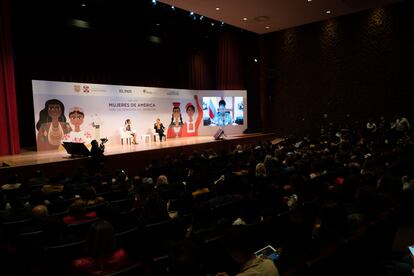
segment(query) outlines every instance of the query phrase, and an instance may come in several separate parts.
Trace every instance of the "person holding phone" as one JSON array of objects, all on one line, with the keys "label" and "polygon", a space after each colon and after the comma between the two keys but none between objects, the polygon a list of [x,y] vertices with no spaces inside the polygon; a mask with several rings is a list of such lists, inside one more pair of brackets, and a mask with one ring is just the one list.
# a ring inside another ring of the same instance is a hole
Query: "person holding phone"
[{"label": "person holding phone", "polygon": [[393,268],[391,273],[389,274],[392,276],[403,276],[414,275],[414,245],[411,245],[407,247],[409,251],[410,252],[408,256],[404,257],[401,261],[396,263]]},{"label": "person holding phone", "polygon": [[[253,275],[272,276],[279,276],[278,270],[272,260],[262,256],[256,256],[254,252],[254,244],[251,240],[249,236],[248,229],[246,226],[234,226],[223,236],[224,245],[226,249],[229,254],[240,266],[240,273],[237,274],[237,276],[249,276]],[[228,276],[227,272],[218,272],[215,276]]]}]

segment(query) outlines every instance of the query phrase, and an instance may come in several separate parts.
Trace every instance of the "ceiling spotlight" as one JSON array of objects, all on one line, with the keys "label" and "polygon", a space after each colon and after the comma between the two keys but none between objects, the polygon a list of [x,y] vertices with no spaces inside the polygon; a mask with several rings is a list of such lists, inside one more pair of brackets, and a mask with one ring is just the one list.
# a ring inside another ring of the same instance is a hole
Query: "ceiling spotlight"
[{"label": "ceiling spotlight", "polygon": [[190,16],[193,16],[194,14],[195,13],[191,11],[190,14]]},{"label": "ceiling spotlight", "polygon": [[157,0],[153,0],[151,1],[153,5],[156,5],[157,4]]},{"label": "ceiling spotlight", "polygon": [[171,6],[171,9],[175,11],[175,6]]},{"label": "ceiling spotlight", "polygon": [[221,26],[224,26],[225,23],[223,22],[221,22]]},{"label": "ceiling spotlight", "polygon": [[200,16],[199,20],[203,20],[204,16]]},{"label": "ceiling spotlight", "polygon": [[156,26],[160,26],[160,23],[156,23]]},{"label": "ceiling spotlight", "polygon": [[213,21],[211,24],[211,26],[214,26],[215,25]]},{"label": "ceiling spotlight", "polygon": [[266,26],[265,29],[270,29],[270,27],[268,26]]},{"label": "ceiling spotlight", "polygon": [[331,14],[331,12],[332,11],[328,10],[327,9],[326,14]]},{"label": "ceiling spotlight", "polygon": [[218,11],[221,9],[218,7],[215,8],[217,12]]},{"label": "ceiling spotlight", "polygon": [[245,17],[244,16],[243,21],[247,21],[248,19],[249,18]]},{"label": "ceiling spotlight", "polygon": [[312,2],[312,0],[307,0],[307,2]]},{"label": "ceiling spotlight", "polygon": [[84,3],[81,4],[82,7],[86,7],[86,4]]},{"label": "ceiling spotlight", "polygon": [[254,62],[257,63],[258,61],[258,59],[256,58],[254,58]]}]

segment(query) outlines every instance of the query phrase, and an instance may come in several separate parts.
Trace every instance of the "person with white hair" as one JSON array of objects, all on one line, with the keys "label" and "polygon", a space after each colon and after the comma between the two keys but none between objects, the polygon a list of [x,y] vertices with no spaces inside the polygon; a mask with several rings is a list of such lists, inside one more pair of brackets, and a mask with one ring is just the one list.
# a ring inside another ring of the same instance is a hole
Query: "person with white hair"
[{"label": "person with white hair", "polygon": [[157,180],[156,183],[155,187],[157,188],[158,187],[163,185],[167,185],[169,184],[167,176],[163,175],[160,175]]},{"label": "person with white hair", "polygon": [[265,167],[264,163],[258,163],[256,166],[255,173],[256,177],[266,177],[267,175],[266,167]]}]

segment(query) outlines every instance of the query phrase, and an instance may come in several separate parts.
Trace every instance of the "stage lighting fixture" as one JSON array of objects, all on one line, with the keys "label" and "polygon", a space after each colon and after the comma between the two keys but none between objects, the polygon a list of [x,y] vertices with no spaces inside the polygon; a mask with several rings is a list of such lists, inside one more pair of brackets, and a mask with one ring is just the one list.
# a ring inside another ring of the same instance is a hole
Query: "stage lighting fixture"
[{"label": "stage lighting fixture", "polygon": [[171,9],[175,11],[175,6],[171,6]]},{"label": "stage lighting fixture", "polygon": [[157,4],[157,0],[152,0],[152,4],[155,5]]},{"label": "stage lighting fixture", "polygon": [[204,16],[200,16],[199,20],[203,20]]},{"label": "stage lighting fixture", "polygon": [[190,17],[194,20],[198,19],[197,18],[197,15],[193,12],[191,11],[189,14]]}]

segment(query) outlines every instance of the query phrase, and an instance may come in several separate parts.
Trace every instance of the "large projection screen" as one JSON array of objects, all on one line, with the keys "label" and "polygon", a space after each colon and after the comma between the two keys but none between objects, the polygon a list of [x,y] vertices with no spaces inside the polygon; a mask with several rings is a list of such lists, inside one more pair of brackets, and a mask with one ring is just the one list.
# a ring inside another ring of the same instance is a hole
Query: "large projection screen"
[{"label": "large projection screen", "polygon": [[125,127],[125,121],[130,118],[133,131],[139,136],[145,134],[152,134],[155,122],[158,117],[165,127],[165,132],[170,138],[213,135],[219,127],[224,128],[226,134],[241,134],[247,127],[247,90],[194,90],[97,84],[32,80],[35,123],[34,129],[36,134],[38,150],[57,150],[63,141],[90,144],[91,140],[105,137],[109,139],[108,144],[120,144],[122,132]]}]

